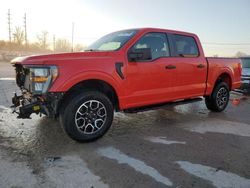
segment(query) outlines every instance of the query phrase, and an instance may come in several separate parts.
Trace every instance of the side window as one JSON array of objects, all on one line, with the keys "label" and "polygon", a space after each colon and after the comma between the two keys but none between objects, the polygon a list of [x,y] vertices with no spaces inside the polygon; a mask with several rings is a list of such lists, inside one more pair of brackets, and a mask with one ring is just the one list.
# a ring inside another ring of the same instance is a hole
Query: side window
[{"label": "side window", "polygon": [[180,57],[195,57],[199,56],[199,53],[197,45],[195,39],[193,37],[181,35],[172,35],[172,41],[175,52],[175,56]]},{"label": "side window", "polygon": [[164,33],[149,33],[145,35],[133,46],[133,49],[139,49],[146,48],[150,48],[152,56],[152,59],[156,59],[160,57],[168,57],[170,56],[169,47],[167,40],[166,34]]}]

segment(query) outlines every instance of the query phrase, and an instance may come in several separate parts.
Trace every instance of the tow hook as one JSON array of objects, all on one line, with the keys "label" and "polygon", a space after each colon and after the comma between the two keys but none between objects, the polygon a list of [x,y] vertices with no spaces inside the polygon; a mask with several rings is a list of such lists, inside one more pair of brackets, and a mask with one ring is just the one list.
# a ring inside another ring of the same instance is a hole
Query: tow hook
[{"label": "tow hook", "polygon": [[29,119],[31,114],[34,113],[38,114],[39,113],[41,108],[40,107],[39,103],[37,101],[36,103],[32,103],[24,106],[21,106],[19,109],[19,114],[17,118],[24,119]]}]

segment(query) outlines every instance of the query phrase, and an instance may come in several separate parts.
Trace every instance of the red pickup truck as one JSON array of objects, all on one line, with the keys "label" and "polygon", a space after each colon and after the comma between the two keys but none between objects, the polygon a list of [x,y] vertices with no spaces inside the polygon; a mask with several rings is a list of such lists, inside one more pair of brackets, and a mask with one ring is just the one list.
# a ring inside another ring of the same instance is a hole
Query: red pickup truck
[{"label": "red pickup truck", "polygon": [[22,92],[20,96],[15,95],[12,100],[19,118],[29,118],[32,113],[41,113],[51,117],[58,117],[66,133],[72,138],[78,141],[92,141],[104,135],[112,124],[114,111],[135,112],[166,104],[176,104],[190,102],[205,98],[206,107],[212,111],[221,112],[226,108],[229,100],[230,91],[240,87],[242,67],[239,59],[219,58],[205,58],[200,41],[195,34],[170,30],[150,28],[144,28],[119,31],[109,34],[98,40],[84,52],[56,54],[15,58],[12,62],[16,69],[16,81]]}]

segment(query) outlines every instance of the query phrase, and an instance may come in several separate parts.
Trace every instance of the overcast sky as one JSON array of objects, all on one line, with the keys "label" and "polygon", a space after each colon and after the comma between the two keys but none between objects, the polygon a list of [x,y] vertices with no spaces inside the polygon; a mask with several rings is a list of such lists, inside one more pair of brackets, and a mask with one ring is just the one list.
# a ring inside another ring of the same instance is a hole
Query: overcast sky
[{"label": "overcast sky", "polygon": [[61,37],[71,39],[71,30],[72,22],[75,22],[75,40],[80,43],[87,44],[107,33],[117,30],[142,27],[155,27],[180,30],[196,33],[200,38],[204,46],[206,55],[210,56],[216,54],[223,56],[231,56],[240,51],[250,54],[250,0],[211,0],[207,1],[199,0],[70,0],[66,1],[62,0],[10,0],[1,2],[0,11],[0,39],[8,39],[7,13],[9,8],[11,11],[11,16],[12,30],[16,26],[23,26],[23,17],[25,12],[27,15],[27,24],[28,40],[35,41],[38,33],[44,30],[49,31],[51,41],[54,34],[57,39]]}]

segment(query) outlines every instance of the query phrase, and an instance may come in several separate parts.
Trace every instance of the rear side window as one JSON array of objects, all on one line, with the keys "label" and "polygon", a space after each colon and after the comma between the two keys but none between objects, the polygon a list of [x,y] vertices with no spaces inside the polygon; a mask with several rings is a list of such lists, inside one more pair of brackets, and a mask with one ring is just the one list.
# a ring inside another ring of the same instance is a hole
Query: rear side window
[{"label": "rear side window", "polygon": [[198,57],[199,55],[199,51],[196,42],[194,38],[189,36],[180,35],[174,34],[176,35],[171,35],[173,47],[174,49],[174,53],[173,55],[177,57]]},{"label": "rear side window", "polygon": [[162,57],[168,57],[170,56],[169,47],[166,34],[164,33],[148,33],[142,37],[133,47],[133,49],[150,48],[151,50],[152,56],[152,60]]}]

